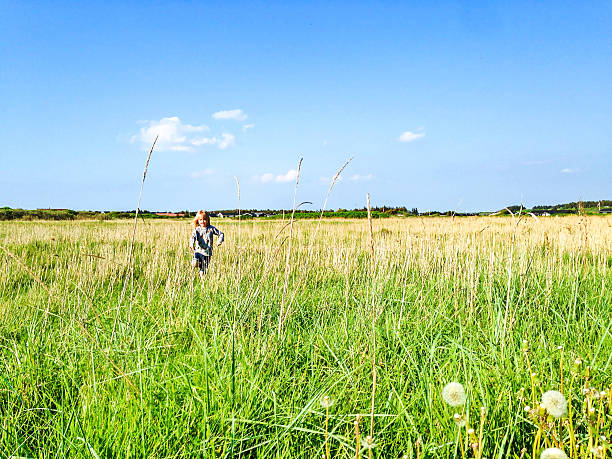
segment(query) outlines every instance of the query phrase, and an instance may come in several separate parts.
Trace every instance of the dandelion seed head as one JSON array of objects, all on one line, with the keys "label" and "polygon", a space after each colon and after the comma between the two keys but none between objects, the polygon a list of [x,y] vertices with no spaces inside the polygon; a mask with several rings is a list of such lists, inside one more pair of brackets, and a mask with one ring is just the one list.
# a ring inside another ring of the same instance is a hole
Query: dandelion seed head
[{"label": "dandelion seed head", "polygon": [[540,459],[568,459],[568,457],[564,451],[558,448],[546,448],[541,454]]},{"label": "dandelion seed head", "polygon": [[454,420],[459,427],[462,427],[466,425],[466,421],[464,416],[457,413],[456,412],[453,416]]},{"label": "dandelion seed head", "polygon": [[332,406],[333,402],[330,398],[330,397],[326,395],[321,398],[320,403],[323,408],[326,409],[330,408]]},{"label": "dandelion seed head", "polygon": [[544,393],[542,397],[542,401],[541,405],[546,409],[551,416],[558,419],[567,416],[567,408],[568,406],[567,401],[561,392],[552,390]]},{"label": "dandelion seed head", "polygon": [[372,436],[369,435],[362,439],[362,447],[367,450],[371,450],[375,448],[377,446],[376,445]]},{"label": "dandelion seed head", "polygon": [[450,382],[443,388],[442,393],[442,397],[447,404],[453,407],[461,406],[465,404],[466,398],[465,390],[462,384],[455,382]]}]

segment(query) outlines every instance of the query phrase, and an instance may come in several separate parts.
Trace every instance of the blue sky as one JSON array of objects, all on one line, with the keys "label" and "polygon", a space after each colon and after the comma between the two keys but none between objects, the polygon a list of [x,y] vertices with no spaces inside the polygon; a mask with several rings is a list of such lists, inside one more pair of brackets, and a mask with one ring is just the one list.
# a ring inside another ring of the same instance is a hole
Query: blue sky
[{"label": "blue sky", "polygon": [[160,145],[152,155],[141,207],[152,210],[236,208],[235,175],[240,179],[242,208],[288,208],[292,205],[295,171],[300,157],[304,157],[297,201],[312,201],[319,209],[333,175],[348,157],[355,157],[331,195],[329,207],[363,207],[367,191],[375,205],[402,205],[422,209],[492,210],[523,201],[527,205],[612,198],[612,1],[603,2],[227,2],[16,2],[1,0],[0,11],[0,205],[29,208],[132,209],[136,204],[144,162],[153,134],[160,133]]}]

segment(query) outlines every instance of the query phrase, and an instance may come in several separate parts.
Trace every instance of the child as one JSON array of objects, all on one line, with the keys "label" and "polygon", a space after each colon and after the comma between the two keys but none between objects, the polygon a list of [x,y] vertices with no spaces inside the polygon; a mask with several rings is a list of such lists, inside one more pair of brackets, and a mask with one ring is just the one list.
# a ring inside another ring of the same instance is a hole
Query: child
[{"label": "child", "polygon": [[196,215],[193,221],[194,229],[191,236],[189,244],[189,248],[194,252],[194,256],[192,260],[192,266],[200,268],[200,277],[203,281],[212,256],[213,248],[213,238],[216,234],[219,238],[217,245],[220,246],[224,240],[224,233],[219,230],[210,224],[210,219],[208,213],[201,209]]}]

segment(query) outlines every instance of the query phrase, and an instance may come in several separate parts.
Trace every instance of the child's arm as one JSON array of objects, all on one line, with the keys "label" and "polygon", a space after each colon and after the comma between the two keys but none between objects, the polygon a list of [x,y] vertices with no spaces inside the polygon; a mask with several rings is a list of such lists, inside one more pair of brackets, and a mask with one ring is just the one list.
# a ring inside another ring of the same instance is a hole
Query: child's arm
[{"label": "child's arm", "polygon": [[217,235],[219,238],[217,245],[221,246],[220,245],[224,242],[224,233],[220,231],[220,230],[213,226],[213,234]]},{"label": "child's arm", "polygon": [[191,235],[191,236],[189,240],[189,248],[191,251],[195,251],[196,232],[195,230],[194,230]]}]

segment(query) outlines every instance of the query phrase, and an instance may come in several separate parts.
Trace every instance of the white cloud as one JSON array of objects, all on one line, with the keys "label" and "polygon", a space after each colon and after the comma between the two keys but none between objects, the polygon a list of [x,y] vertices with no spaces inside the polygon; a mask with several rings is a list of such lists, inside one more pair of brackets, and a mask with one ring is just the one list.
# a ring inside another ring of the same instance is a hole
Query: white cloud
[{"label": "white cloud", "polygon": [[399,136],[398,140],[401,142],[411,142],[419,139],[423,137],[425,137],[425,132],[419,132],[417,133],[409,131],[405,131]]},{"label": "white cloud", "polygon": [[223,133],[219,136],[203,136],[202,133],[209,131],[209,127],[205,125],[192,125],[182,123],[178,116],[161,118],[159,121],[148,121],[144,122],[145,126],[141,128],[137,134],[131,137],[131,143],[140,142],[146,147],[150,146],[157,135],[159,135],[158,141],[156,145],[156,150],[163,151],[181,151],[190,152],[195,151],[202,147],[209,146],[216,146],[222,150],[235,145],[235,135],[228,133]]},{"label": "white cloud", "polygon": [[210,129],[205,125],[192,125],[182,123],[178,117],[167,117],[156,121],[146,121],[147,125],[139,130],[139,133],[131,137],[131,143],[140,142],[147,146],[151,144],[157,135],[159,136],[156,149],[160,151],[193,151],[200,147],[210,145],[215,145],[222,150],[235,145],[235,135],[227,133],[222,133],[220,137],[209,137],[197,135]]},{"label": "white cloud", "polygon": [[276,182],[286,182],[295,181],[295,180],[297,176],[297,170],[291,169],[293,170],[289,170],[286,174],[276,176]]},{"label": "white cloud", "polygon": [[350,177],[350,180],[353,181],[368,181],[372,179],[373,177],[373,175],[371,173],[366,175],[355,174]]},{"label": "white cloud", "polygon": [[265,183],[273,181],[275,176],[271,173],[265,173],[261,175],[260,180],[263,183]]},{"label": "white cloud", "polygon": [[270,172],[259,175],[254,176],[254,180],[264,183],[274,182],[281,183],[286,182],[295,181],[297,174],[297,170],[291,169],[284,174],[276,175]]},{"label": "white cloud", "polygon": [[222,133],[220,138],[216,137],[208,137],[196,138],[191,141],[192,145],[198,147],[196,146],[211,145],[217,145],[219,149],[225,149],[235,144],[235,135],[227,133]]},{"label": "white cloud", "polygon": [[159,121],[148,121],[144,122],[145,126],[140,129],[138,134],[132,136],[131,142],[140,142],[146,145],[151,145],[156,136],[159,136],[155,149],[169,151],[187,151],[192,150],[194,146],[197,146],[197,134],[210,130],[207,125],[194,125],[182,123],[178,116],[161,118]]},{"label": "white cloud", "polygon": [[570,174],[575,173],[579,171],[579,169],[565,168],[561,170],[560,173],[565,174]]},{"label": "white cloud", "polygon": [[205,168],[207,169],[192,172],[190,175],[191,178],[196,179],[202,178],[213,175],[215,172],[215,170],[210,168]]},{"label": "white cloud", "polygon": [[191,144],[196,147],[206,145],[213,145],[217,143],[217,138],[215,137],[204,137],[200,138],[196,138],[192,139]]},{"label": "white cloud", "polygon": [[247,115],[240,109],[234,109],[232,110],[223,110],[216,112],[212,115],[213,118],[219,120],[231,120],[242,121],[246,119]]},{"label": "white cloud", "polygon": [[222,138],[218,140],[218,145],[220,149],[225,149],[235,144],[235,136],[232,134],[226,133],[222,133]]},{"label": "white cloud", "polygon": [[255,124],[244,124],[242,128],[243,132],[245,132],[249,129],[251,129],[255,127]]},{"label": "white cloud", "polygon": [[[319,179],[320,183],[329,185],[331,182],[333,178],[334,177],[322,176]],[[338,182],[342,182],[344,179],[342,175],[341,175],[336,178],[336,183]]]}]

